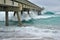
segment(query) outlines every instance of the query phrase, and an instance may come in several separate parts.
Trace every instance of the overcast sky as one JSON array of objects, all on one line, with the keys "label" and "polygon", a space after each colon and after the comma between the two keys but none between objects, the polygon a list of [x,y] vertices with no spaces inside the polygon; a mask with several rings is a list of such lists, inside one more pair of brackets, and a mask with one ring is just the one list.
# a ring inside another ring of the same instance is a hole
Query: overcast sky
[{"label": "overcast sky", "polygon": [[59,11],[60,11],[60,0],[28,0],[39,6],[45,7],[47,11],[48,10]]}]

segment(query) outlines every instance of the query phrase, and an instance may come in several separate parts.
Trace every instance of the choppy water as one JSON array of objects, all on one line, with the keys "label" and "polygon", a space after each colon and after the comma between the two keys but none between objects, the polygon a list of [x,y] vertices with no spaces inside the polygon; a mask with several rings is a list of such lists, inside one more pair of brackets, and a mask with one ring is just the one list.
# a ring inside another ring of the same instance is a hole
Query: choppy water
[{"label": "choppy water", "polygon": [[[40,18],[36,17],[36,19],[32,19],[28,21],[23,21],[23,24],[26,24],[26,25],[33,25],[33,26],[36,26],[41,28],[49,28],[49,27],[52,27],[52,28],[60,28],[60,15],[40,15],[44,17],[40,17]],[[17,21],[11,21],[11,20],[9,21],[9,25],[18,25],[18,22]],[[0,26],[5,25],[5,21],[0,21]],[[38,18],[38,19],[37,18]]]},{"label": "choppy water", "polygon": [[[1,34],[0,37],[8,37],[8,35],[9,35],[10,38],[12,36],[13,37],[13,36],[17,36],[17,34],[18,34],[20,37],[21,35],[26,36],[27,34],[29,34],[34,36],[41,37],[42,38],[42,40],[60,40],[60,15],[40,15],[40,16],[37,16],[35,15],[35,18],[34,19],[32,18],[31,20],[28,21],[23,21],[23,24],[25,24],[25,25],[30,25],[28,27],[22,27],[20,28],[21,27],[15,26],[15,25],[18,25],[18,22],[17,21],[13,21],[11,20],[9,21],[9,25],[14,25],[14,27],[12,27],[10,26],[10,28],[7,27],[6,28],[3,25],[5,25],[5,21],[0,21],[0,26],[2,27],[0,28],[0,32],[1,30],[4,30],[4,31],[11,31],[11,30],[15,30],[16,31],[18,30],[19,31],[18,33],[16,32],[16,33],[11,33],[11,32],[9,33],[8,32],[2,32],[2,33],[0,33]],[[2,36],[2,35],[5,35],[5,36]],[[9,34],[7,35],[7,34]],[[13,35],[13,34],[15,34]],[[17,33],[17,34],[16,34]]]},{"label": "choppy water", "polygon": [[60,28],[60,15],[52,15],[54,16],[49,15],[50,16],[52,17],[48,17],[48,15],[44,15],[41,16],[46,16],[46,18],[34,19],[31,20],[26,22],[25,20],[25,24],[36,26],[42,28],[50,28],[48,27],[56,28]]}]

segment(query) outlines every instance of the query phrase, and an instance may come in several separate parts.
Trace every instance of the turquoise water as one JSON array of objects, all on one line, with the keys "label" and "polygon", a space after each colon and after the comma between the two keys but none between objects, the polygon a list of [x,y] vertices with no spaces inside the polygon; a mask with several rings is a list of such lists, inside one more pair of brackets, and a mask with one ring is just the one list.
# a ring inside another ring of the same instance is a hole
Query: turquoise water
[{"label": "turquoise water", "polygon": [[[52,15],[47,15],[45,14],[45,15],[40,15],[40,18],[39,19],[32,19],[28,21],[23,21],[23,24],[28,25],[28,26],[25,27],[19,27],[14,25],[18,25],[18,22],[17,21],[13,21],[11,20],[9,21],[9,24],[10,26],[5,28],[4,24],[5,25],[5,21],[0,21],[0,26],[2,27],[0,29],[1,32],[0,32],[0,35],[1,37],[5,37],[5,38],[8,37],[8,36],[12,38],[12,36],[14,37],[14,36],[17,36],[18,37],[18,36],[22,36],[23,34],[24,36],[28,34],[30,34],[35,36],[40,37],[42,38],[42,40],[50,40],[51,39],[51,40],[55,40],[56,39],[56,40],[60,40],[60,15],[54,15],[52,16]],[[8,32],[8,31],[12,31],[13,30],[14,32],[11,33],[11,32]],[[18,32],[14,33],[16,31],[18,30]],[[1,31],[1,30],[4,30],[4,31]],[[38,18],[37,16],[36,18]],[[12,24],[13,26],[11,26]],[[57,30],[57,29],[59,29]],[[14,31],[14,30],[16,30]],[[19,31],[19,30],[21,30]],[[6,33],[8,33],[6,34]],[[5,35],[3,36],[3,35]],[[35,16],[34,16],[35,17]],[[49,17],[48,16],[49,16]],[[31,25],[31,26],[30,26]],[[4,32],[5,31],[5,32]],[[7,32],[6,31],[7,31]],[[14,34],[14,35],[13,35]]]},{"label": "turquoise water", "polygon": [[[47,18],[35,19],[36,20],[33,19],[27,22],[26,21],[22,23],[24,23],[30,25],[31,25],[42,28],[43,27],[44,28],[48,27],[46,28],[51,27],[59,28],[60,30],[60,15],[53,15],[56,17]],[[50,16],[50,15],[49,14],[49,16]]]},{"label": "turquoise water", "polygon": [[[16,21],[9,21],[9,26],[13,26],[18,25],[18,22]],[[5,26],[5,21],[0,21],[0,26]]]},{"label": "turquoise water", "polygon": [[60,25],[60,17],[54,17],[45,19],[40,19],[32,20],[33,25],[34,24],[39,24],[37,25],[41,24],[50,25]]},{"label": "turquoise water", "polygon": [[[60,15],[53,15],[56,17],[44,18],[36,19],[32,19],[29,21],[23,21],[23,24],[32,25],[38,27],[44,27],[42,28],[49,27],[55,27],[60,28]],[[14,21],[9,21],[9,25],[18,25],[18,22]],[[5,22],[4,21],[0,21],[0,26],[5,25]],[[44,16],[43,14],[42,16]],[[46,16],[47,16],[47,15],[46,14]],[[49,16],[50,16],[50,15],[49,14]]]}]

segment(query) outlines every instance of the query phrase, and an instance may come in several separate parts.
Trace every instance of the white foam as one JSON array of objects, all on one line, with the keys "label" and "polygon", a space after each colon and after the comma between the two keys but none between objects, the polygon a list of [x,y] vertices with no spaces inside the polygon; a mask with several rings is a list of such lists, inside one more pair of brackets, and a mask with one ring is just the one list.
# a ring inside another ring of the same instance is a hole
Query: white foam
[{"label": "white foam", "polygon": [[60,37],[59,33],[60,35],[60,30],[52,29],[54,30],[48,29],[41,29],[36,27],[30,26],[26,26],[28,27],[24,27],[20,28],[20,32],[26,33],[39,37],[50,37],[56,39],[58,39],[59,38],[60,40],[59,36]]},{"label": "white foam", "polygon": [[31,18],[36,19],[44,18],[48,18],[55,17],[54,15],[39,15],[38,17],[38,15],[34,13],[30,13]]},{"label": "white foam", "polygon": [[41,16],[36,16],[34,19],[46,18],[50,18],[55,16],[53,15],[49,15],[51,16],[47,15],[39,15]]},{"label": "white foam", "polygon": [[[19,14],[22,22],[22,20],[28,21],[32,19],[37,19],[46,18],[57,17],[53,15],[42,15],[38,16],[36,11],[30,11],[30,14],[26,13],[28,12],[23,12],[22,16],[21,13]],[[13,16],[13,12],[9,12],[9,20],[18,21],[17,16],[18,15]],[[5,21],[5,12],[0,12],[0,21]],[[2,15],[4,16],[1,16]],[[1,18],[2,18],[2,19],[1,20]]]},{"label": "white foam", "polygon": [[23,12],[22,17],[21,15],[21,20],[23,20],[27,21],[31,19],[31,18],[27,12]]},{"label": "white foam", "polygon": [[[60,38],[59,39],[60,35],[60,30],[52,29],[43,29],[32,26],[28,26],[24,27],[10,27],[5,29],[5,28],[2,30],[6,31],[19,31],[16,33],[19,33],[21,35],[29,34],[32,35],[43,38],[44,37],[51,37],[51,38],[59,40]],[[0,29],[1,31],[2,29],[0,27]]]}]

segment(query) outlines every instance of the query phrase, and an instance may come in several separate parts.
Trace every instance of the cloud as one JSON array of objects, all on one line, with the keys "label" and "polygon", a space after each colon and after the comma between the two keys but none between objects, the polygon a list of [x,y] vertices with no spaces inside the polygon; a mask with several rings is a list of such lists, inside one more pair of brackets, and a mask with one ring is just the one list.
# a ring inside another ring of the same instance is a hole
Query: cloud
[{"label": "cloud", "polygon": [[60,0],[28,0],[39,6],[43,6],[47,9],[50,10],[59,11],[60,9]]},{"label": "cloud", "polygon": [[60,6],[46,6],[45,8],[46,10],[55,11],[60,11]]},{"label": "cloud", "polygon": [[60,5],[60,1],[58,0],[36,0],[38,1],[34,0],[28,0],[36,4],[38,4],[48,6],[59,6]]}]

